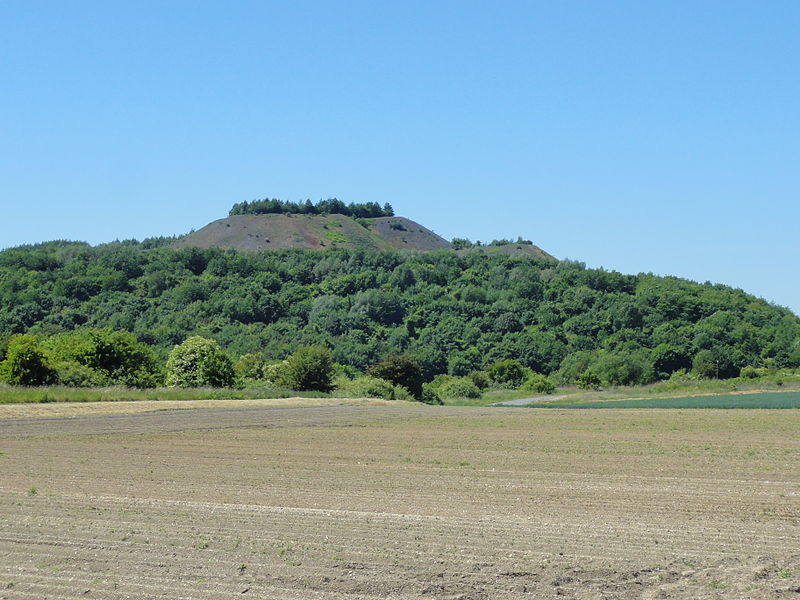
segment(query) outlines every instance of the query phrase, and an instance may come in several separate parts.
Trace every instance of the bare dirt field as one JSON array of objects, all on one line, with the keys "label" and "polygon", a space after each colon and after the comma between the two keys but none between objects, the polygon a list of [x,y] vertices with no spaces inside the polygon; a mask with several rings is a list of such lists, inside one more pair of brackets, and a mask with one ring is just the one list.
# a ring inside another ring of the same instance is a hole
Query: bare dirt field
[{"label": "bare dirt field", "polygon": [[151,599],[285,598],[290,599],[454,598],[468,599],[555,598],[593,599],[644,598],[800,598],[800,410],[543,410],[400,405],[311,406],[217,405],[207,408],[107,414],[87,408],[72,416],[35,416],[36,409],[0,418],[0,599]]}]

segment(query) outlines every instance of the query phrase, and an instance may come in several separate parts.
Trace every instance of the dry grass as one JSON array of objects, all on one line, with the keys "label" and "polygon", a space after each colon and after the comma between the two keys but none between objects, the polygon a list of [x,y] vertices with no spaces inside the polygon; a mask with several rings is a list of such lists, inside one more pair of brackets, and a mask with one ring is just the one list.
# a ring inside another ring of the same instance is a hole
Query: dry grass
[{"label": "dry grass", "polygon": [[293,406],[341,406],[345,405],[368,406],[382,406],[398,402],[379,399],[306,398],[258,399],[203,400],[125,401],[83,403],[83,402],[43,404],[0,404],[0,419],[46,417],[68,417],[115,414],[128,414],[172,410],[184,410],[218,408],[288,407]]}]

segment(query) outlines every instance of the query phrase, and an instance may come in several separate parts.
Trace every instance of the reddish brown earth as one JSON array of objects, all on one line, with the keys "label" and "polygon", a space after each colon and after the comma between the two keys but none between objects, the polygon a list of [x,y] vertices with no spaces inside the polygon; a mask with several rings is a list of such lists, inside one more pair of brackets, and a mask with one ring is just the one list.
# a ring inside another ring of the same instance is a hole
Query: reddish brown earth
[{"label": "reddish brown earth", "polygon": [[592,599],[643,598],[800,598],[800,415],[798,411],[697,411],[615,410],[577,411],[419,406],[415,405],[215,408],[124,414],[95,414],[89,405],[75,417],[0,418],[0,599],[147,598],[194,599],[233,598],[460,598],[464,599],[559,598]]}]

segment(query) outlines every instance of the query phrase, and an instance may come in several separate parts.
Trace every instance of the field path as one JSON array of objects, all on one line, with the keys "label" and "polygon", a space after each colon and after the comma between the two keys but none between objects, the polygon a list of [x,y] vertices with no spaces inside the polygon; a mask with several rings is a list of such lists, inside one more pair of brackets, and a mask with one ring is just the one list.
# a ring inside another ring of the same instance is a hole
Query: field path
[{"label": "field path", "polygon": [[133,599],[316,598],[329,600],[437,598],[472,600],[563,597],[584,600],[651,598],[798,598],[800,588],[800,411],[650,411],[633,409],[593,411],[499,411],[495,408],[390,404],[383,406],[246,406],[136,413],[0,418],[0,600]]}]

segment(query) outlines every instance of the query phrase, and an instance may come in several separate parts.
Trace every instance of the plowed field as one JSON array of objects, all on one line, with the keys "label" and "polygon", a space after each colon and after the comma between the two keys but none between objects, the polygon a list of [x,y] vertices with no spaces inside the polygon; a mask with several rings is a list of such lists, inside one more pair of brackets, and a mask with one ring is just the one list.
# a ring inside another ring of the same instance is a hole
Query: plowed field
[{"label": "plowed field", "polygon": [[0,599],[151,598],[192,599],[250,598],[323,599],[419,598],[505,599],[516,598],[800,598],[800,411],[628,410],[581,411],[388,405],[384,406],[249,406],[95,415],[90,407],[73,417],[0,418]]}]

